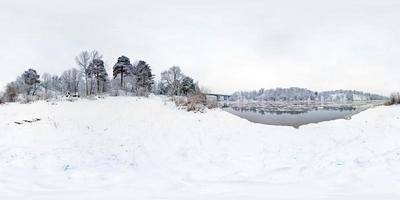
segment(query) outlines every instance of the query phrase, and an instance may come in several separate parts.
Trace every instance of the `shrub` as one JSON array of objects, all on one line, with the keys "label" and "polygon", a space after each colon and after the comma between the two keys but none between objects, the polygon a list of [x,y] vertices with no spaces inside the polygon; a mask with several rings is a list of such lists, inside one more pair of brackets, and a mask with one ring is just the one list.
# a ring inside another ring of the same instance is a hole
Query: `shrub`
[{"label": "shrub", "polygon": [[2,98],[4,102],[16,102],[18,99],[18,85],[16,83],[12,82],[12,83],[7,84],[6,89]]},{"label": "shrub", "polygon": [[172,96],[171,99],[176,105],[177,106],[184,109],[188,111],[199,112],[203,112],[207,106],[207,101],[206,97],[203,93],[199,92],[198,92],[185,96]]},{"label": "shrub", "polygon": [[390,100],[387,101],[383,104],[386,106],[394,105],[390,102]]},{"label": "shrub", "polygon": [[18,102],[22,103],[23,104],[28,104],[36,100],[33,96],[27,95],[19,95],[18,98]]},{"label": "shrub", "polygon": [[187,111],[202,112],[203,112],[205,108],[207,105],[207,100],[206,95],[200,92],[196,92],[188,96],[188,100],[186,106]]}]

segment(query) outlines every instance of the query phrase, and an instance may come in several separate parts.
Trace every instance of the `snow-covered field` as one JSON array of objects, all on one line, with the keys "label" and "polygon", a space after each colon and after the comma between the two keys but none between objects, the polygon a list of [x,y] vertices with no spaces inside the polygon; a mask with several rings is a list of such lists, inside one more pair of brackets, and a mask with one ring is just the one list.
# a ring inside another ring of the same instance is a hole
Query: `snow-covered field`
[{"label": "snow-covered field", "polygon": [[323,199],[369,200],[400,199],[400,106],[373,108],[354,116],[352,120],[339,120],[303,126],[299,129],[254,124],[220,110],[210,110],[203,114],[190,113],[176,108],[159,97],[144,98],[124,97],[108,97],[104,99],[56,102],[38,102],[30,104],[16,104],[0,105],[0,200],[17,199],[80,199],[84,200],[119,199],[211,199],[215,200],[228,199],[300,199],[304,200]]}]

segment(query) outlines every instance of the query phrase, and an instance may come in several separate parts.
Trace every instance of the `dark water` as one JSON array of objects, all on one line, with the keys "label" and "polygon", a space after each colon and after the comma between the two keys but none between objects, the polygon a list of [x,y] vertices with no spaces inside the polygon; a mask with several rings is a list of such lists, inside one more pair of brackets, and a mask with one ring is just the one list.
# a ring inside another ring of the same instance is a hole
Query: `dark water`
[{"label": "dark water", "polygon": [[349,118],[353,113],[355,109],[354,108],[338,109],[315,109],[304,111],[269,111],[252,109],[234,108],[228,107],[223,109],[228,112],[255,123],[259,123],[263,124],[272,125],[288,126],[299,127],[306,124],[315,123],[326,121]]}]

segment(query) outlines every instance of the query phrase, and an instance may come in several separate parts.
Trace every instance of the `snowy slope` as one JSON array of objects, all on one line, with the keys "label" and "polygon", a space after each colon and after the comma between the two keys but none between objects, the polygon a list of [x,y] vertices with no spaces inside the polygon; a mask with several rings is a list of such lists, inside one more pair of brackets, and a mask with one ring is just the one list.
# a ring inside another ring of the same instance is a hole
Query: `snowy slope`
[{"label": "snowy slope", "polygon": [[[187,199],[356,199],[400,199],[400,107],[379,107],[365,111],[349,120],[340,120],[304,126],[299,129],[254,124],[220,110],[208,111],[204,114],[189,113],[178,109],[158,97],[145,98],[121,97],[109,97],[101,100],[82,100],[75,102],[38,102],[26,105],[16,104],[0,105],[0,199]],[[21,120],[31,120],[39,117],[40,121],[29,123]],[[13,122],[23,122],[19,126]]]}]

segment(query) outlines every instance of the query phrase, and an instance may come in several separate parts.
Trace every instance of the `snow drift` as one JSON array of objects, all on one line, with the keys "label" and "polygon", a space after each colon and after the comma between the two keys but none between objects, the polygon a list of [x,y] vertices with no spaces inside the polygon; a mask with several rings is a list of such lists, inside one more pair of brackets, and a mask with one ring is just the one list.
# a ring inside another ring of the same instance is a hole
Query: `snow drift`
[{"label": "snow drift", "polygon": [[38,102],[30,104],[18,104],[0,105],[0,199],[270,199],[400,199],[400,106],[379,107],[365,111],[355,116],[350,120],[340,120],[309,125],[296,129],[289,127],[278,127],[251,123],[247,121],[220,110],[210,110],[202,114],[196,114],[176,109],[173,105],[158,97],[144,98],[122,97],[109,97],[105,99],[94,100],[82,100],[75,102]]}]

